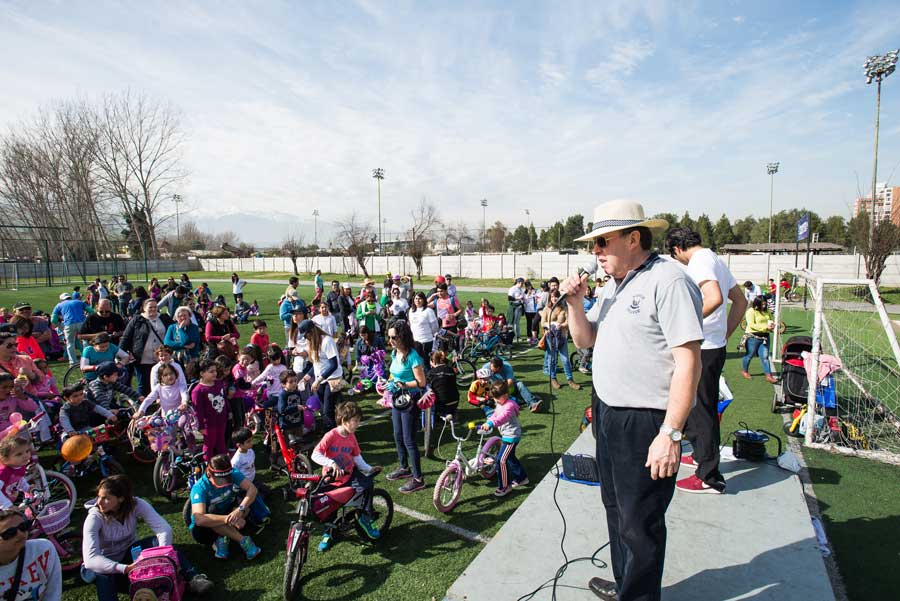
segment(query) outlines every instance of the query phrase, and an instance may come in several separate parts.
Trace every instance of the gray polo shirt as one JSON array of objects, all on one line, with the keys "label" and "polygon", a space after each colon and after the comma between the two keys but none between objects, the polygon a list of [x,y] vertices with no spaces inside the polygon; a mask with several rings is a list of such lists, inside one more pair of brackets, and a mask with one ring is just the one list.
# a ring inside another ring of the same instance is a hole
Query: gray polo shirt
[{"label": "gray polo shirt", "polygon": [[680,266],[665,260],[654,253],[638,268],[632,271],[619,283],[612,279],[602,288],[602,294],[586,316],[596,329],[593,357],[593,384],[599,398],[609,406],[666,410],[668,402],[670,384],[675,365],[671,349],[693,341],[702,341],[702,296],[699,289]]}]

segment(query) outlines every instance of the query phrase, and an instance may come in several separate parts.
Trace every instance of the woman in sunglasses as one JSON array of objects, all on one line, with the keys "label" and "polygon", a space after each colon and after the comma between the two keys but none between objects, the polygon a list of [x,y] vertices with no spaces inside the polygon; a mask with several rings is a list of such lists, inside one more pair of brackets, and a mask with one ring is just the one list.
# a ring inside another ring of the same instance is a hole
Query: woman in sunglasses
[{"label": "woman in sunglasses", "polygon": [[17,509],[0,510],[0,599],[26,599],[40,601],[54,601],[62,598],[62,577],[59,557],[53,545],[45,539],[28,540],[28,535],[32,522],[26,519],[22,512]]},{"label": "woman in sunglasses", "polygon": [[[128,592],[127,576],[136,564],[130,549],[137,547],[144,549],[172,544],[173,532],[171,527],[146,500],[133,495],[131,483],[127,475],[116,475],[103,479],[98,486],[96,499],[87,503],[88,512],[83,529],[83,575],[89,579],[93,575],[99,601],[117,601],[119,591]],[[201,594],[209,591],[214,585],[204,574],[200,574],[179,550],[178,557],[181,571],[191,592]],[[144,521],[154,535],[138,540],[136,532],[139,519]]]},{"label": "woman in sunglasses", "polygon": [[0,331],[0,373],[7,373],[15,377],[22,375],[27,377],[28,383],[24,385],[24,391],[30,394],[34,394],[33,385],[42,382],[42,375],[35,367],[31,357],[17,352],[17,337],[14,326],[10,331]]}]

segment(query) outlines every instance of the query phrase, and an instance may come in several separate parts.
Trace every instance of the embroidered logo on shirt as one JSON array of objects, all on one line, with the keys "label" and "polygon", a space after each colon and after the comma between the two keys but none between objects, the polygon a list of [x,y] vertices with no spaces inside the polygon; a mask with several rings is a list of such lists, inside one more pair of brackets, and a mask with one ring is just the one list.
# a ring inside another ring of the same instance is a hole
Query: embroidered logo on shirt
[{"label": "embroidered logo on shirt", "polygon": [[640,314],[640,306],[645,297],[645,296],[641,294],[637,294],[632,297],[631,303],[627,307],[628,312],[635,314]]}]

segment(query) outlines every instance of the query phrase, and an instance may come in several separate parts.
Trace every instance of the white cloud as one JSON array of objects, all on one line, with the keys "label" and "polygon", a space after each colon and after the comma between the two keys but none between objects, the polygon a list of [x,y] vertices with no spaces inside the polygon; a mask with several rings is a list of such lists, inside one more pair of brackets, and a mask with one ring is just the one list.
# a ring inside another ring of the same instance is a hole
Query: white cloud
[{"label": "white cloud", "polygon": [[592,67],[588,68],[585,73],[585,79],[589,82],[596,85],[602,85],[631,76],[640,63],[652,55],[654,51],[654,46],[651,42],[644,40],[628,40],[614,46],[605,60]]},{"label": "white cloud", "polygon": [[744,23],[746,19],[745,17],[741,15],[738,15],[731,18],[734,23],[740,24]]}]

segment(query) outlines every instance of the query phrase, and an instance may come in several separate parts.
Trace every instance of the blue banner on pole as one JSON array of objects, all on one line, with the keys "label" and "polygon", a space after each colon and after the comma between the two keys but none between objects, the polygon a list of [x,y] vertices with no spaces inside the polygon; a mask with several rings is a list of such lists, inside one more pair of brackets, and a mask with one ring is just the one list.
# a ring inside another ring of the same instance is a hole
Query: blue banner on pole
[{"label": "blue banner on pole", "polygon": [[805,214],[799,221],[797,227],[797,242],[807,239],[809,236],[809,215]]}]

